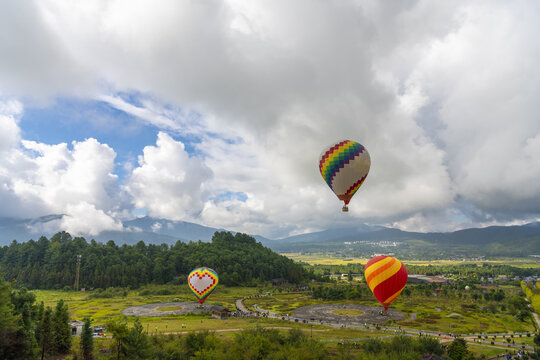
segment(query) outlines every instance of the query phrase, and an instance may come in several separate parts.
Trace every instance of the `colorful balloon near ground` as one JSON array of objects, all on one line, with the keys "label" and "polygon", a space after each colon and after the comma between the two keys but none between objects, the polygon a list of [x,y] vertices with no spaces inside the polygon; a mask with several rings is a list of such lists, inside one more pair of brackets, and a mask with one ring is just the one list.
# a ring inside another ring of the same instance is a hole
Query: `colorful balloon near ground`
[{"label": "colorful balloon near ground", "polygon": [[203,304],[206,299],[215,289],[218,284],[219,280],[217,273],[213,270],[209,268],[205,267],[201,267],[193,270],[188,276],[188,284],[190,288],[198,299],[199,303]]},{"label": "colorful balloon near ground", "polygon": [[344,140],[327,147],[321,154],[319,162],[319,169],[322,176],[325,181],[339,199],[345,202],[343,211],[349,211],[347,206],[353,196],[363,183],[367,176],[371,165],[370,155],[365,147],[357,142],[349,140]]},{"label": "colorful balloon near ground", "polygon": [[382,255],[380,255],[369,260],[366,264],[364,274],[366,282],[374,295],[384,308],[386,311],[389,305],[397,298],[407,283],[408,275],[406,268],[399,260],[393,257]]}]

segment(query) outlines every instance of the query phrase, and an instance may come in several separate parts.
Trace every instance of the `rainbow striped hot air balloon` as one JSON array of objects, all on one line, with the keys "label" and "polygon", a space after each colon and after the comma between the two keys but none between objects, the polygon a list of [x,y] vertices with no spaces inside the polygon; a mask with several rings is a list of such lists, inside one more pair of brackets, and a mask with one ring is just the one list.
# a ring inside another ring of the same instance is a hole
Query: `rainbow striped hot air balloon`
[{"label": "rainbow striped hot air balloon", "polygon": [[349,140],[344,140],[327,147],[321,154],[319,162],[319,169],[322,176],[325,181],[339,199],[345,202],[343,209],[344,212],[349,211],[347,206],[353,196],[363,183],[367,176],[369,171],[371,162],[369,153],[365,147],[357,142]]},{"label": "rainbow striped hot air balloon", "polygon": [[382,255],[369,259],[365,267],[364,275],[367,283],[374,295],[384,308],[386,311],[389,305],[397,298],[406,285],[408,277],[407,271],[404,265],[397,259],[393,257]]},{"label": "rainbow striped hot air balloon", "polygon": [[218,283],[219,279],[217,273],[213,270],[209,268],[205,267],[201,267],[193,270],[188,276],[188,284],[190,288],[197,298],[200,304],[203,304],[206,299],[215,289]]}]

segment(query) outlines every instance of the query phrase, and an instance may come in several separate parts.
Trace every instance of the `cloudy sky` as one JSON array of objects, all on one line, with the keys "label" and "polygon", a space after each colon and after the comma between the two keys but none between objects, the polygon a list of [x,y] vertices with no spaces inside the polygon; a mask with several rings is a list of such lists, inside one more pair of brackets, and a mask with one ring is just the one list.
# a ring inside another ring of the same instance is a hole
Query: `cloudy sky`
[{"label": "cloudy sky", "polygon": [[[78,235],[121,229],[124,221],[142,215],[193,222],[275,238],[340,226],[368,223],[419,231],[446,231],[468,227],[540,221],[540,44],[537,20],[539,1],[390,1],[368,0],[351,1],[287,0],[172,1],[100,0],[0,1],[0,217],[29,218],[51,214],[65,214],[58,226]],[[318,156],[325,146],[344,138],[360,141],[369,151],[373,163],[368,178],[352,200],[349,214],[341,213],[341,205],[319,175]]]}]

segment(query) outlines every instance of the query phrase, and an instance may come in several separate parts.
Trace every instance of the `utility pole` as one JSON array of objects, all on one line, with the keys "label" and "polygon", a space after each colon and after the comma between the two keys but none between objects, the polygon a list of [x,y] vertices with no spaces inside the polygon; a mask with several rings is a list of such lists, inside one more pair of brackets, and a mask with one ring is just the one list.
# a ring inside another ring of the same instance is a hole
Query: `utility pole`
[{"label": "utility pole", "polygon": [[79,281],[80,269],[81,259],[82,255],[77,255],[76,275],[75,283],[74,285],[75,291],[79,291]]}]

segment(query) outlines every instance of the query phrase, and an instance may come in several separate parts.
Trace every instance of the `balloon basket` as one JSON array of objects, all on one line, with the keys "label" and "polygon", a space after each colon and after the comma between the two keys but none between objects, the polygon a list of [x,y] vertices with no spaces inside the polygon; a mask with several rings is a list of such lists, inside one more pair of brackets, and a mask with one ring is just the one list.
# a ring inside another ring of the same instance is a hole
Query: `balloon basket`
[{"label": "balloon basket", "polygon": [[344,205],[342,209],[342,212],[348,212],[349,210],[347,206],[348,205]]}]

